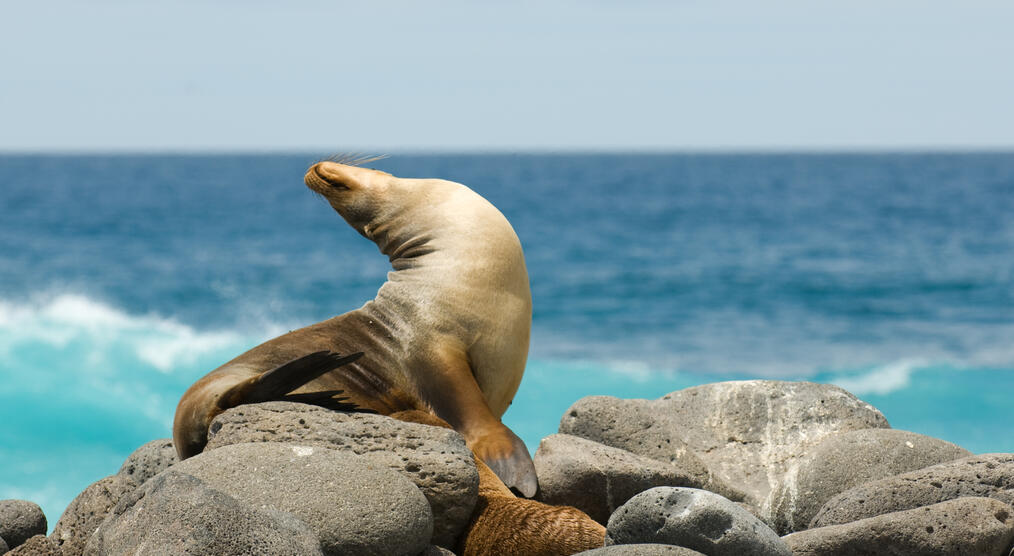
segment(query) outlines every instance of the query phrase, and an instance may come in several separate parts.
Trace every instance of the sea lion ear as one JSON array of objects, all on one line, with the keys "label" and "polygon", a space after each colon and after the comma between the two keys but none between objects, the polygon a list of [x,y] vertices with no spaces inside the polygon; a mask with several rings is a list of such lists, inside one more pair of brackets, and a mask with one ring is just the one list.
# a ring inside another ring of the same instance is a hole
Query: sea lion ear
[{"label": "sea lion ear", "polygon": [[360,352],[344,356],[328,351],[319,351],[295,359],[259,375],[255,376],[232,387],[221,396],[216,405],[223,410],[243,404],[257,403],[281,399],[287,394],[322,375],[340,366],[353,362],[364,354]]}]

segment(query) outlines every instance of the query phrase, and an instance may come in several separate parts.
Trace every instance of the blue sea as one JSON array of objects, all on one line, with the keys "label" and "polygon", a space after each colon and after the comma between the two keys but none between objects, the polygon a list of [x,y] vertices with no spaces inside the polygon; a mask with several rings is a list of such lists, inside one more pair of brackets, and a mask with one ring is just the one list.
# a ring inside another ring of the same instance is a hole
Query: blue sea
[{"label": "blue sea", "polygon": [[[674,390],[714,381],[755,378],[810,380],[841,385],[882,410],[894,427],[943,438],[979,453],[1014,450],[1014,153],[928,154],[778,154],[396,155],[372,165],[404,177],[442,177],[467,184],[494,203],[512,222],[525,248],[534,300],[532,345],[525,378],[505,420],[534,451],[541,437],[553,433],[565,408],[582,396],[657,397]],[[205,373],[266,338],[358,307],[373,296],[388,271],[387,259],[301,184],[305,168],[328,152],[299,155],[0,155],[0,498],[26,498],[42,504],[52,525],[70,500],[89,483],[116,472],[125,457],[141,443],[169,436],[175,406],[184,389]]]}]

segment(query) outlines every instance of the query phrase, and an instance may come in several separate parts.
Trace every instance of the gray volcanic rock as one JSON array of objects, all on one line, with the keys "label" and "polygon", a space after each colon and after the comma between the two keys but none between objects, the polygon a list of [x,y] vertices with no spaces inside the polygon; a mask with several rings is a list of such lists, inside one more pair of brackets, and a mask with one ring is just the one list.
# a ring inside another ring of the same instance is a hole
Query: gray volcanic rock
[{"label": "gray volcanic rock", "polygon": [[436,545],[432,545],[423,552],[417,556],[455,556],[454,553],[447,549]]},{"label": "gray volcanic rock", "polygon": [[16,548],[34,535],[45,535],[47,528],[47,520],[41,508],[33,502],[22,500],[0,500],[0,536],[6,544],[9,550]]},{"label": "gray volcanic rock", "polygon": [[1014,508],[1004,503],[988,498],[966,497],[905,511],[890,513],[845,524],[815,528],[782,537],[796,555],[829,556],[845,555],[888,554],[899,556],[950,555],[966,554],[1006,556],[1014,538]]},{"label": "gray volcanic rock", "polygon": [[648,457],[674,463],[691,471],[695,460],[703,464],[704,470],[734,488],[744,491],[763,519],[773,524],[772,501],[784,481],[794,481],[798,462],[812,448],[829,435],[846,431],[890,427],[879,411],[837,386],[800,382],[752,380],[714,383],[674,392],[656,400],[625,400],[601,396],[583,398],[574,404],[562,417],[559,432],[579,436]]},{"label": "gray volcanic rock", "polygon": [[833,496],[857,485],[972,455],[969,451],[942,440],[906,431],[887,429],[868,429],[830,435],[800,461],[796,481],[784,483],[775,504],[776,532],[785,533],[805,529],[824,503]]},{"label": "gray volcanic rock", "polygon": [[671,544],[690,548],[712,556],[767,555],[790,556],[790,551],[774,531],[749,512],[738,505],[712,492],[696,489],[672,487],[657,487],[639,494],[618,509],[609,519],[605,545],[645,543]]},{"label": "gray volcanic rock", "polygon": [[578,508],[600,523],[605,524],[614,510],[635,495],[656,486],[683,486],[717,491],[731,498],[742,500],[744,494],[706,480],[698,475],[687,473],[675,466],[571,435],[555,434],[543,439],[533,459],[539,482],[538,500],[551,505],[569,505]]},{"label": "gray volcanic rock", "polygon": [[883,514],[921,507],[961,497],[989,497],[1014,506],[1014,454],[981,454],[967,457],[859,485],[837,495],[828,500],[820,509],[810,523],[810,527],[823,527],[850,522]]},{"label": "gray volcanic rock", "polygon": [[627,544],[625,545],[614,545],[581,552],[577,556],[704,556],[702,553],[688,548],[671,545],[661,544]]},{"label": "gray volcanic rock", "polygon": [[56,541],[49,537],[41,534],[32,537],[4,556],[65,556],[65,554],[60,548]]},{"label": "gray volcanic rock", "polygon": [[660,400],[622,399],[606,396],[590,396],[578,400],[565,412],[558,429],[558,433],[580,437],[642,456],[672,464],[702,484],[712,481],[712,474],[707,465],[697,456],[678,431],[672,429],[670,420],[665,413],[668,408]]},{"label": "gray volcanic rock", "polygon": [[1,536],[0,539],[0,554],[4,554],[8,552],[9,548],[7,544]]},{"label": "gray volcanic rock", "polygon": [[179,461],[176,451],[171,439],[159,439],[148,442],[137,449],[126,459],[117,474],[129,476],[139,485],[163,471]]},{"label": "gray volcanic rock", "polygon": [[322,554],[319,541],[306,524],[290,514],[274,510],[257,509],[209,487],[194,477],[170,470],[155,477],[122,499],[88,541],[84,551],[84,556],[143,554],[212,554],[220,556],[315,554]]},{"label": "gray volcanic rock", "polygon": [[64,554],[81,555],[89,538],[104,520],[109,512],[120,500],[138,486],[134,480],[127,476],[117,474],[102,479],[90,485],[70,503],[56,524],[50,537],[55,540]]},{"label": "gray volcanic rock", "polygon": [[304,522],[318,535],[324,554],[413,555],[426,550],[432,535],[433,520],[429,504],[416,486],[402,475],[355,454],[322,448],[269,442],[227,445],[177,463],[172,470],[197,477],[209,487],[223,492],[257,508],[271,508],[291,513]]},{"label": "gray volcanic rock", "polygon": [[206,451],[232,444],[254,442],[286,442],[309,446],[317,446],[361,455],[375,463],[397,471],[416,484],[429,501],[434,517],[433,543],[452,548],[469,521],[478,497],[478,475],[471,452],[461,435],[453,430],[402,421],[374,414],[333,412],[316,406],[287,402],[270,402],[238,406],[223,413],[213,421]]}]

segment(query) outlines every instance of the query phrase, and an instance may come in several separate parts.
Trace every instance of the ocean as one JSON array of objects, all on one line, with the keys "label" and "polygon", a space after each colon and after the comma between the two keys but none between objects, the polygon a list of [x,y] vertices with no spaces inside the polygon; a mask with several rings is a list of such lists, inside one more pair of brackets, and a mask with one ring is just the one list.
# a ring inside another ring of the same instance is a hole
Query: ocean
[{"label": "ocean", "polygon": [[[883,411],[893,427],[947,439],[975,452],[1014,452],[1014,153],[887,154],[580,154],[396,155],[371,165],[403,177],[440,177],[465,183],[494,203],[511,220],[525,248],[534,301],[532,343],[526,375],[505,420],[534,451],[542,437],[554,433],[565,409],[582,396],[657,397],[674,390],[714,381],[757,378],[816,381],[841,385]],[[270,336],[360,307],[386,279],[388,260],[301,183],[306,167],[328,153],[209,155],[0,155],[0,498],[24,498],[42,504],[52,527],[69,501],[88,484],[117,471],[125,456],[148,440],[169,437],[176,402],[193,380]]]}]

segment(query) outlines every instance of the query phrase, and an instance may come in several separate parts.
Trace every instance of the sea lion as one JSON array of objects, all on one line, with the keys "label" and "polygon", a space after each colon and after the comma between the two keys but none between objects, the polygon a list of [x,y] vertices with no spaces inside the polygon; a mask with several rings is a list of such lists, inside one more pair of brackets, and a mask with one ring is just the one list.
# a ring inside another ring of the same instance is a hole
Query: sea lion
[{"label": "sea lion", "polygon": [[[338,408],[371,411],[386,415],[405,410],[423,410],[443,419],[464,436],[469,447],[506,485],[531,498],[538,488],[534,468],[525,444],[500,421],[519,386],[527,358],[532,312],[531,294],[520,241],[505,217],[490,203],[464,185],[440,179],[402,179],[377,170],[327,160],[313,165],[304,176],[307,187],[324,197],[345,220],[389,257],[393,269],[375,297],[358,309],[266,341],[209,373],[188,389],[177,406],[173,436],[181,460],[202,451],[212,418],[229,407],[272,399],[287,399]],[[341,358],[332,353],[355,354]]]},{"label": "sea lion", "polygon": [[[479,476],[478,501],[465,532],[458,541],[455,552],[461,556],[554,556],[574,554],[604,546],[606,529],[583,512],[571,506],[551,506],[532,500],[517,498],[481,460],[474,458]],[[403,411],[389,415],[398,420],[440,427],[451,428],[448,424],[430,414],[419,411]]]}]

